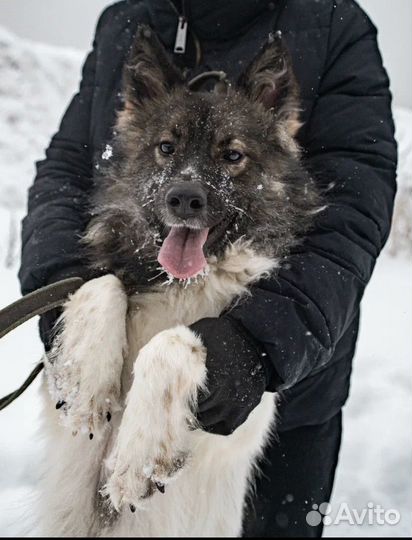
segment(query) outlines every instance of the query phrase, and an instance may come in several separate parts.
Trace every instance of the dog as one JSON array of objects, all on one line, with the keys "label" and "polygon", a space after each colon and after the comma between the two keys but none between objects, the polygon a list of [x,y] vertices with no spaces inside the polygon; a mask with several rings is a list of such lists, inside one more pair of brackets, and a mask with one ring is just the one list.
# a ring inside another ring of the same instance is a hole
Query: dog
[{"label": "dog", "polygon": [[100,273],[69,298],[58,323],[53,347],[46,360],[44,429],[47,439],[46,470],[41,484],[40,521],[44,536],[240,536],[242,528],[243,509],[259,458],[275,427],[276,395],[267,393],[245,422],[228,437],[204,432],[195,417],[198,391],[207,391],[206,353],[202,340],[188,326],[204,317],[216,317],[251,293],[251,285],[274,274],[291,249],[301,241],[321,207],[316,183],[302,166],[296,135],[299,128],[299,93],[288,53],[280,35],[272,35],[236,83],[215,85],[214,90],[191,90],[150,27],[140,26],[123,74],[124,105],[118,112],[113,143],[105,149],[91,206],[92,217],[84,241],[91,264]]}]

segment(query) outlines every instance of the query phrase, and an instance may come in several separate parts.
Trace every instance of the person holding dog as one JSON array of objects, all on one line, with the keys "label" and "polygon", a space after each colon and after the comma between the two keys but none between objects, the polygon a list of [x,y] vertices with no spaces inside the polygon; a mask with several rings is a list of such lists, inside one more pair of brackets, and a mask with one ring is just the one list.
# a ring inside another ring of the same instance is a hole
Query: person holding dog
[{"label": "person holding dog", "polygon": [[[198,418],[205,430],[221,435],[231,434],[248,416],[265,391],[279,392],[278,437],[268,444],[253,498],[245,513],[243,536],[319,537],[322,533],[322,523],[313,527],[305,518],[314,506],[330,501],[341,440],[341,410],[348,396],[351,368],[358,330],[360,302],[378,256],[388,236],[396,187],[396,150],[389,83],[377,45],[375,27],[354,0],[228,0],[219,4],[197,0],[125,0],[108,7],[99,18],[93,48],[84,65],[82,82],[46,152],[46,158],[37,164],[37,175],[29,195],[28,213],[23,224],[20,278],[23,294],[70,276],[91,277],[80,241],[90,217],[87,210],[96,160],[110,141],[116,111],[122,106],[121,73],[138,24],[150,24],[189,80],[204,71],[221,70],[234,82],[271,33],[280,30],[289,49],[301,93],[302,111],[298,139],[304,153],[305,163],[325,193],[327,207],[302,245],[297,246],[274,279],[266,279],[253,288],[251,297],[215,319],[203,319],[192,325],[207,347],[208,394],[199,396]],[[264,359],[264,377],[238,380],[235,364],[257,365]],[[48,350],[57,312],[41,317],[40,334]],[[231,355],[230,369],[221,376],[222,342],[226,343],[224,355]],[[252,394],[253,400],[232,399],[227,396]]]}]

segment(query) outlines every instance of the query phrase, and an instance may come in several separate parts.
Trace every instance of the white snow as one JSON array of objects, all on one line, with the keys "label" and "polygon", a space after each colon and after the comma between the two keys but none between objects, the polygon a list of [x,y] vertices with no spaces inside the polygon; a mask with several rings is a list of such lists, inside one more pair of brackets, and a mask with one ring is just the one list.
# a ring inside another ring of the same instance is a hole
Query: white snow
[{"label": "white snow", "polygon": [[[388,250],[380,259],[363,301],[362,326],[354,367],[351,396],[344,413],[344,438],[332,505],[335,514],[342,502],[360,512],[371,502],[387,509],[397,509],[401,514],[401,522],[394,526],[351,526],[346,523],[328,527],[325,535],[350,537],[369,536],[411,536],[412,410],[411,343],[412,311],[411,249],[405,237],[412,213],[399,209],[401,225],[396,227]],[[45,146],[78,83],[82,53],[49,47],[19,39],[0,28],[0,309],[19,297],[19,288],[17,279],[19,222],[24,213],[27,189],[33,180],[33,162],[42,157]],[[37,468],[41,453],[41,442],[37,437],[40,408],[37,381],[17,402],[0,414],[0,536],[33,535],[31,523],[32,498],[36,488]],[[0,397],[18,387],[41,356],[42,350],[37,334],[37,321],[30,321],[0,341],[0,360],[3,370],[0,380]],[[396,110],[397,134],[400,144],[400,205],[409,208],[412,171],[412,111]]]},{"label": "white snow", "polygon": [[110,160],[113,154],[113,149],[111,145],[107,144],[106,145],[105,150],[102,154],[102,159],[105,160]]},{"label": "white snow", "polygon": [[52,47],[19,39],[0,26],[0,146],[1,164],[0,205],[7,208],[11,206],[23,208],[26,201],[26,191],[32,180],[35,160],[43,157],[44,150],[52,133],[57,129],[59,120],[78,84],[80,66],[84,55],[76,51],[64,49],[56,49]]},{"label": "white snow", "polygon": [[404,253],[412,256],[412,148],[412,110],[397,108],[394,112],[396,127],[396,136],[399,143],[398,191],[395,203],[395,211],[392,229],[392,234],[388,244],[388,248],[391,254],[395,254]]},{"label": "white snow", "polygon": [[340,503],[347,502],[351,508],[362,510],[370,503],[379,504],[387,510],[395,508],[402,513],[401,522],[395,527],[375,526],[372,531],[370,527],[356,527],[345,524],[328,528],[326,533],[330,536],[410,536],[412,529],[411,509],[412,505],[411,481],[412,465],[412,342],[411,338],[412,320],[411,301],[412,297],[411,260],[383,255],[378,263],[362,304],[361,332],[354,364],[351,393],[348,404],[344,410],[344,438],[332,504],[334,510],[338,510]]}]

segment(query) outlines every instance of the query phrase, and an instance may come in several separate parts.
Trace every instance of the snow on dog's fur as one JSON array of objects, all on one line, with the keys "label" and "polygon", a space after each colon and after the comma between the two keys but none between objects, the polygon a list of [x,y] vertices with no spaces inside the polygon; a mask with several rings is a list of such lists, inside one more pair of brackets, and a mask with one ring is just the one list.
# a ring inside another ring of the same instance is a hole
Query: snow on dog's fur
[{"label": "snow on dog's fur", "polygon": [[275,271],[281,260],[309,227],[313,216],[320,208],[314,183],[301,166],[294,136],[299,127],[297,88],[287,53],[279,37],[272,37],[235,85],[212,92],[191,92],[150,28],[140,27],[124,75],[125,106],[119,113],[109,164],[96,181],[93,215],[85,240],[92,265],[108,274],[89,281],[67,301],[46,367],[48,385],[44,387],[46,407],[45,426],[49,439],[40,510],[41,527],[45,535],[72,536],[235,536],[241,534],[243,506],[255,464],[271,432],[275,411],[274,395],[265,393],[259,405],[232,435],[224,437],[203,432],[195,422],[197,391],[207,386],[206,351],[200,339],[188,326],[203,317],[215,317],[248,294],[250,286]]}]

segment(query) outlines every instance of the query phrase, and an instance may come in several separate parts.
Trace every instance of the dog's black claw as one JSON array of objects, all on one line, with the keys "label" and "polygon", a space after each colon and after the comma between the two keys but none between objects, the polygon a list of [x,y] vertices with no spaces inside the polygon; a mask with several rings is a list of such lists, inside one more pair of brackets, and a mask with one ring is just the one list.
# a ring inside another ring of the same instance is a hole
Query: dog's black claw
[{"label": "dog's black claw", "polygon": [[165,493],[165,486],[164,484],[159,482],[155,482],[155,485],[159,492],[163,494]]},{"label": "dog's black claw", "polygon": [[106,416],[107,422],[110,422],[112,418],[112,416],[110,412],[107,412]]},{"label": "dog's black claw", "polygon": [[66,403],[65,401],[61,401],[57,402],[55,407],[56,407],[57,410],[61,409]]},{"label": "dog's black claw", "polygon": [[132,504],[130,504],[129,507],[131,512],[134,513],[135,513],[136,509],[136,507]]},{"label": "dog's black claw", "polygon": [[89,439],[92,440],[93,440],[94,436],[94,434],[92,433],[89,434]]}]

